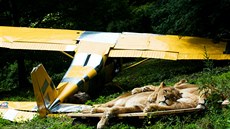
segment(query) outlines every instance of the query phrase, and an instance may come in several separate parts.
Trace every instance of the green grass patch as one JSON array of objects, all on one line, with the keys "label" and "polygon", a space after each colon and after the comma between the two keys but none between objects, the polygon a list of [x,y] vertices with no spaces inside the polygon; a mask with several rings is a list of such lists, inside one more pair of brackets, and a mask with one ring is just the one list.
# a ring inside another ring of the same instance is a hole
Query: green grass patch
[{"label": "green grass patch", "polygon": [[[207,86],[213,86],[219,89],[213,99],[214,100],[219,98],[214,98],[221,93],[229,97],[230,89],[230,67],[228,62],[213,62],[211,70],[206,68],[210,66],[208,66],[202,61],[171,61],[157,60],[151,59],[135,67],[125,70],[121,72],[114,78],[113,82],[120,86],[121,89],[115,91],[111,90],[113,86],[108,86],[103,89],[100,96],[89,101],[85,104],[92,104],[103,103],[115,98],[121,94],[132,89],[136,87],[143,86],[148,84],[159,85],[163,81],[168,85],[172,85],[182,79],[187,79],[191,83],[197,84],[204,87]],[[146,129],[211,129],[221,129],[230,128],[230,111],[229,107],[221,108],[222,109],[217,108],[211,104],[209,108],[205,112],[199,113],[187,113],[179,115],[172,115],[157,117],[152,116],[141,120],[132,118],[120,120],[118,119],[111,120],[108,128],[113,129],[137,129],[141,128]],[[16,128],[21,129],[66,129],[94,129],[99,119],[90,121],[91,120],[79,120],[79,123],[73,126],[72,124],[73,120],[67,117],[53,118],[43,118],[35,117],[33,120],[22,123],[15,123],[0,119],[0,128],[8,128],[12,129]],[[2,99],[13,100],[33,100],[33,95],[32,90],[28,90],[28,92],[21,93],[15,91],[9,92],[9,95],[5,94],[6,97]]]}]

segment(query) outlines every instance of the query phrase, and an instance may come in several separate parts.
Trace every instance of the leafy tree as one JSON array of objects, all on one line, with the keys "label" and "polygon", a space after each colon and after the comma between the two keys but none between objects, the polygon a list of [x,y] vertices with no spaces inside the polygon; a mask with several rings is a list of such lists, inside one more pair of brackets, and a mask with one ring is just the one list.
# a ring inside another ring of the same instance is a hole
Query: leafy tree
[{"label": "leafy tree", "polygon": [[215,38],[215,36],[222,35],[228,33],[229,33],[230,29],[229,25],[226,24],[230,22],[226,18],[227,15],[230,10],[229,5],[230,2],[225,0],[208,0],[199,1],[189,0],[166,0],[164,1],[159,1],[155,4],[153,4],[152,9],[152,13],[151,17],[152,25],[153,32],[160,33],[176,34],[185,35],[192,35],[206,37],[210,37]]},{"label": "leafy tree", "polygon": [[[208,37],[219,40],[224,39],[230,39],[230,20],[227,18],[230,13],[230,0],[204,0],[200,1],[196,0],[132,0],[70,0],[63,1],[59,0],[20,0],[20,2],[16,0],[0,0],[0,25],[26,26],[35,27],[55,28],[76,29],[81,30],[104,31],[121,32],[125,31],[151,33],[167,34],[186,35]],[[0,57],[1,61],[0,65],[4,68],[7,63],[13,64],[17,59],[20,62],[18,68],[24,68],[23,63],[24,62],[30,66],[34,66],[34,64],[28,60],[34,60],[31,58],[37,55],[27,57],[27,52],[21,55],[25,55],[25,60],[21,59],[19,60],[15,55],[19,52],[15,51],[5,53],[1,52],[2,56]],[[52,59],[52,63],[50,60],[46,61],[38,59],[38,62],[46,62],[47,67],[51,73],[57,73],[57,77],[59,78],[61,71],[56,69],[61,68],[67,69],[61,65],[60,60],[54,59],[52,58],[60,56],[51,54],[47,56],[45,52],[40,55],[45,55],[48,59]],[[65,62],[67,60],[61,57],[61,62]],[[54,66],[53,64],[59,64]]]}]

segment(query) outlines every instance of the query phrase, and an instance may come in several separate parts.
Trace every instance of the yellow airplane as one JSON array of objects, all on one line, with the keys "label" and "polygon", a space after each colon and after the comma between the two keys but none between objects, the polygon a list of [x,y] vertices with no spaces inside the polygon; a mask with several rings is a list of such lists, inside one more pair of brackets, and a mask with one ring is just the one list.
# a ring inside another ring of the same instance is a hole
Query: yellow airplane
[{"label": "yellow airplane", "polygon": [[56,111],[58,106],[61,105],[64,100],[78,91],[89,91],[90,89],[97,88],[98,85],[111,81],[115,72],[119,71],[120,63],[119,65],[119,60],[113,60],[113,57],[126,57],[147,58],[151,58],[173,60],[203,60],[205,51],[208,55],[208,58],[214,60],[228,60],[230,59],[228,43],[222,42],[215,43],[210,39],[195,37],[171,35],[164,35],[144,33],[133,33],[127,32],[117,33],[75,30],[55,29],[32,28],[20,27],[12,27],[0,26],[0,47],[12,49],[35,50],[60,51],[65,52],[75,51],[75,54],[73,60],[68,70],[56,88],[48,75],[43,65],[39,65],[32,70],[31,74],[38,111],[43,116]]}]

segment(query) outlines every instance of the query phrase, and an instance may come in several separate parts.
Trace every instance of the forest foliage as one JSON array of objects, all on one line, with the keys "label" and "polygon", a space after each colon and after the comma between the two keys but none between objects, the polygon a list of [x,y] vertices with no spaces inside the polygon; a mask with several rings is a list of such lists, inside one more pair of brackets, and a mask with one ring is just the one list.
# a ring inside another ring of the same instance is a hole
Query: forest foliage
[{"label": "forest foliage", "polygon": [[139,32],[184,35],[192,35],[204,37],[226,36],[230,30],[229,19],[227,18],[230,14],[230,1],[226,0],[167,0],[113,0],[68,0],[64,1],[58,0],[20,0],[20,2],[16,0],[0,0],[0,19],[1,17],[0,25],[28,26],[32,27],[59,28],[83,30],[106,31],[123,32],[121,31],[134,32]]},{"label": "forest foliage", "polygon": [[[225,40],[230,38],[230,21],[228,17],[230,14],[230,0],[204,0],[200,1],[196,0],[115,0],[64,0],[66,1],[58,0],[20,0],[20,2],[16,0],[0,0],[0,26],[21,26],[39,28],[58,28],[95,31],[124,32],[137,32],[163,34],[186,35],[211,38],[216,41]],[[0,90],[6,89],[6,87],[16,87],[20,84],[21,88],[31,87],[29,76],[30,71],[33,67],[42,62],[45,66],[56,84],[59,81],[69,65],[71,60],[57,52],[25,51],[14,51],[1,48],[0,65],[2,68],[0,71]]]}]

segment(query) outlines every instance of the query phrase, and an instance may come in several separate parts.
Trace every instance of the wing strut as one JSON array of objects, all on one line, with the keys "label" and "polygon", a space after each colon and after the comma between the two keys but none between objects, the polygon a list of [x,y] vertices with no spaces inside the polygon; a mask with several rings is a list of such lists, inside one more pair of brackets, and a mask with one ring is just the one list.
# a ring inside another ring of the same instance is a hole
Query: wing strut
[{"label": "wing strut", "polygon": [[73,59],[74,57],[71,55],[63,51],[60,51],[60,52]]},{"label": "wing strut", "polygon": [[127,67],[122,70],[124,70],[134,67],[150,59],[151,58],[147,58],[145,59],[144,59],[134,64]]}]

